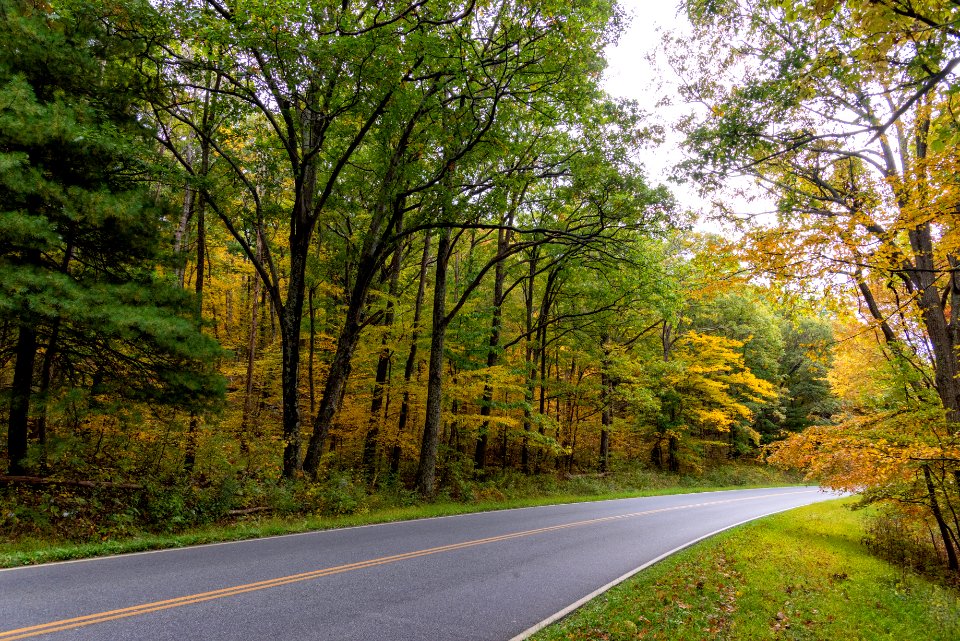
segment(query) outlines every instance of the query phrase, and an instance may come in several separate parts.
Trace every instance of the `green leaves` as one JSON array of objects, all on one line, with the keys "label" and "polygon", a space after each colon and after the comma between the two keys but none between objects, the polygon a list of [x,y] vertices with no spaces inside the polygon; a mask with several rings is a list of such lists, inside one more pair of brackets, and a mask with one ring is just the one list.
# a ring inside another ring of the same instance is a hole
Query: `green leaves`
[{"label": "green leaves", "polygon": [[[101,18],[99,3],[61,3],[59,15],[23,11],[22,3],[6,0],[0,4],[0,38],[6,43],[0,56],[0,210],[0,317],[8,326],[31,325],[44,352],[56,355],[53,384],[64,394],[70,386],[85,387],[97,378],[102,386],[114,386],[121,396],[196,404],[217,395],[221,385],[209,362],[220,354],[215,342],[201,335],[189,314],[192,302],[158,275],[162,264],[161,209],[137,178],[147,161],[141,154],[148,144],[137,114],[134,92],[140,78],[128,64],[129,41],[117,39]],[[109,27],[119,28],[123,19],[116,15]]]}]

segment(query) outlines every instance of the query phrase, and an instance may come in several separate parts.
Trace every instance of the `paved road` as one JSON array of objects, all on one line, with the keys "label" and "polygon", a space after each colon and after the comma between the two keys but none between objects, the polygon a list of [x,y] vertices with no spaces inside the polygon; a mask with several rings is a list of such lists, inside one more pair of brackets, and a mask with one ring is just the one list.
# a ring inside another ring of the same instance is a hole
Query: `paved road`
[{"label": "paved road", "polygon": [[692,541],[739,522],[833,497],[812,488],[775,488],[619,500],[522,509],[371,526],[5,570],[0,570],[0,641],[20,639],[136,641],[383,640],[508,640],[637,567]]}]

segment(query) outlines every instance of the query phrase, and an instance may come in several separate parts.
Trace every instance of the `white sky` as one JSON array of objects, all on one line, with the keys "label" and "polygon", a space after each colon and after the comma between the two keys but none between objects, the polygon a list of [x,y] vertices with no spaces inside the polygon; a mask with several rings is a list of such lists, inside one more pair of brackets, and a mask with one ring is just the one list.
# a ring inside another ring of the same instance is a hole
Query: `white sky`
[{"label": "white sky", "polygon": [[[628,22],[617,46],[605,51],[608,64],[603,81],[604,88],[612,95],[636,100],[649,114],[649,123],[664,127],[665,141],[659,146],[641,150],[639,154],[651,183],[666,183],[682,207],[698,213],[699,222],[694,226],[701,231],[724,234],[731,231],[722,228],[717,221],[706,219],[711,209],[710,202],[700,197],[692,187],[667,182],[670,168],[684,158],[679,146],[682,137],[672,131],[672,126],[684,115],[699,108],[682,103],[677,96],[678,78],[666,61],[662,51],[663,33],[682,35],[691,31],[691,26],[680,6],[683,0],[619,0],[619,5],[627,12]],[[751,202],[740,202],[737,209],[753,213],[768,211],[774,206],[767,198],[761,197]],[[673,97],[672,105],[664,107],[657,103],[665,96]],[[749,182],[744,179],[733,179],[736,185],[749,188]]]},{"label": "white sky", "polygon": [[620,0],[619,4],[626,11],[629,23],[616,47],[607,50],[608,69],[605,75],[605,86],[611,94],[639,99],[649,98],[649,91],[659,75],[644,58],[660,46],[662,30],[686,30],[688,26],[686,16],[678,15],[680,0]]},{"label": "white sky", "polygon": [[[680,0],[620,0],[619,4],[627,13],[628,23],[617,46],[606,50],[608,66],[604,75],[604,87],[612,95],[636,100],[649,114],[649,123],[663,126],[666,136],[665,142],[658,147],[643,150],[640,155],[651,182],[665,182],[671,166],[683,159],[679,147],[680,137],[671,131],[671,125],[689,110],[689,106],[676,103],[668,107],[657,106],[663,95],[675,95],[678,80],[661,55],[657,56],[664,32],[682,33],[690,29],[685,15],[680,10]],[[682,206],[696,210],[705,208],[707,204],[690,189],[681,185],[669,184]]]}]

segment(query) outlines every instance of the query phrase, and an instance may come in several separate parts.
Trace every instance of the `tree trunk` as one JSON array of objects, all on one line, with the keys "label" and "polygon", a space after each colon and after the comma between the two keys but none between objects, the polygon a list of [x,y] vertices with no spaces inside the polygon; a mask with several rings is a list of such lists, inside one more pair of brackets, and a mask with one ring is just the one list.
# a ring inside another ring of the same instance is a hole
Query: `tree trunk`
[{"label": "tree trunk", "polygon": [[[313,429],[303,467],[308,474],[316,479],[325,440],[341,403],[351,371],[353,354],[364,325],[363,318],[369,290],[378,269],[387,255],[387,243],[391,236],[391,230],[401,228],[404,209],[402,199],[398,199],[391,190],[398,188],[399,174],[396,164],[392,164],[383,180],[381,197],[373,213],[365,242],[361,250],[352,287],[345,320],[338,339],[336,352],[330,367],[317,413],[313,423]],[[399,163],[401,155],[395,155],[391,163]],[[400,251],[400,247],[395,247],[393,251]]]},{"label": "tree trunk", "polygon": [[381,325],[384,329],[376,370],[374,386],[372,394],[368,427],[365,437],[362,458],[362,465],[368,482],[373,482],[376,475],[376,460],[377,446],[382,420],[381,412],[383,405],[384,390],[388,377],[393,353],[389,346],[390,342],[388,332],[394,321],[394,298],[397,292],[403,253],[402,248],[398,247],[395,252],[389,270],[389,283],[388,290],[389,296],[386,309]]},{"label": "tree trunk", "polygon": [[[239,435],[241,450],[246,453],[249,449],[249,441],[248,434],[253,407],[254,366],[256,355],[258,332],[258,314],[260,305],[259,301],[261,296],[261,281],[258,277],[254,276],[252,284],[252,292],[250,298],[251,317],[248,333],[245,384],[245,394]],[[257,250],[258,257],[262,252],[262,240],[259,233],[257,233]]]},{"label": "tree trunk", "polygon": [[[195,194],[194,188],[188,185],[185,189],[184,194],[180,220],[174,236],[174,252],[179,260],[182,256],[183,263],[177,266],[175,272],[179,286],[183,288],[184,284],[186,260],[185,249],[190,221],[192,217]],[[184,155],[188,163],[193,163],[192,151],[189,147]]]},{"label": "tree trunk", "polygon": [[41,365],[38,393],[43,405],[37,420],[36,431],[37,442],[41,449],[40,458],[41,470],[45,472],[47,467],[47,451],[48,435],[47,424],[50,386],[53,373],[53,362],[58,346],[61,321],[58,317],[54,322]]},{"label": "tree trunk", "polygon": [[607,472],[609,464],[609,433],[613,417],[613,385],[609,371],[611,364],[609,341],[609,336],[604,332],[601,338],[601,345],[603,356],[601,364],[601,425],[599,463],[599,469],[601,473]]},{"label": "tree trunk", "polygon": [[658,434],[655,442],[650,452],[650,462],[662,471],[664,463],[663,458],[662,442],[663,438],[662,434]]},{"label": "tree trunk", "polygon": [[435,490],[438,441],[442,409],[442,381],[443,353],[446,325],[446,291],[447,267],[450,256],[450,243],[451,233],[449,228],[443,228],[440,233],[438,244],[433,306],[433,322],[430,351],[426,412],[419,463],[416,479],[416,488],[424,497],[433,497]]},{"label": "tree trunk", "polygon": [[376,270],[376,258],[368,255],[358,265],[357,275],[348,305],[346,316],[337,343],[337,349],[330,366],[316,416],[313,423],[313,429],[303,466],[304,471],[313,478],[317,478],[324,445],[334,418],[340,406],[352,368],[352,359],[363,325],[363,311],[366,305],[367,294]]},{"label": "tree trunk", "polygon": [[663,358],[664,362],[670,362],[672,349],[674,343],[673,334],[673,327],[666,319],[663,323],[661,334],[661,342]]},{"label": "tree trunk", "polygon": [[27,456],[28,440],[28,424],[33,374],[37,344],[36,330],[30,322],[24,322],[19,325],[17,342],[15,350],[15,364],[10,399],[10,406],[8,424],[8,474],[12,476],[23,475],[26,471],[23,460]]},{"label": "tree trunk", "polygon": [[925,464],[923,470],[931,510],[938,525],[948,558],[948,565],[950,569],[955,571],[960,570],[960,565],[949,527],[945,521],[939,506],[939,502],[936,496],[936,492],[929,466]]},{"label": "tree trunk", "polygon": [[526,377],[524,415],[523,429],[525,433],[521,446],[521,469],[525,474],[530,472],[529,440],[526,434],[532,429],[532,407],[533,403],[536,372],[536,363],[534,359],[534,336],[533,311],[535,294],[534,287],[538,264],[538,248],[534,247],[531,252],[527,281],[525,289],[525,366]]},{"label": "tree trunk", "polygon": [[315,381],[314,366],[316,346],[316,330],[315,326],[316,312],[314,301],[316,290],[316,286],[312,286],[308,291],[309,338],[308,347],[308,384],[310,407],[310,415],[313,416],[315,412]]},{"label": "tree trunk", "polygon": [[[539,363],[539,371],[537,375],[537,380],[539,385],[538,400],[538,414],[541,419],[538,431],[541,436],[545,435],[545,424],[543,420],[549,413],[548,401],[546,395],[546,389],[548,377],[549,361],[547,350],[547,327],[545,315],[548,308],[548,303],[551,274],[548,278],[543,299],[541,304],[536,337],[536,345],[534,355],[534,361]],[[541,464],[545,456],[542,450],[538,450],[534,459],[534,473],[539,473]],[[559,419],[557,423],[559,431]]]},{"label": "tree trunk", "polygon": [[283,419],[283,478],[294,478],[301,471],[300,450],[301,411],[299,401],[300,327],[305,296],[305,267],[307,252],[303,238],[298,238],[295,229],[291,234],[290,273],[286,300],[278,314],[281,334],[281,376]]},{"label": "tree trunk", "polygon": [[430,255],[430,236],[428,232],[424,237],[424,243],[419,272],[418,288],[415,301],[413,324],[409,350],[404,369],[404,389],[401,400],[401,406],[399,411],[397,431],[397,440],[392,448],[390,466],[392,474],[398,474],[402,452],[400,441],[401,436],[405,430],[409,415],[409,386],[416,363],[416,358],[421,329],[420,324],[421,313],[425,295],[427,269]]},{"label": "tree trunk", "polygon": [[949,324],[940,301],[940,296],[937,290],[937,280],[939,276],[934,258],[930,223],[925,223],[910,231],[909,236],[914,253],[916,269],[912,270],[911,276],[919,291],[919,304],[927,334],[934,353],[934,368],[937,390],[947,414],[947,421],[955,425],[960,422],[960,368],[956,347],[953,342]]},{"label": "tree trunk", "polygon": [[[202,327],[203,311],[204,267],[206,260],[205,244],[206,240],[205,225],[205,202],[202,196],[196,210],[197,220],[197,273],[195,281],[196,309],[196,320],[198,327]],[[199,429],[199,418],[195,412],[190,412],[187,435],[184,451],[184,467],[187,472],[191,472],[195,464],[197,441],[197,436]],[[202,171],[206,174],[208,159],[208,153],[205,148],[202,157]]]},{"label": "tree trunk", "polygon": [[678,456],[679,452],[679,440],[675,435],[670,435],[668,439],[668,467],[669,471],[676,473],[680,471],[680,464]]},{"label": "tree trunk", "polygon": [[[58,317],[53,320],[49,338],[41,365],[38,394],[43,405],[37,419],[36,430],[36,438],[41,449],[40,456],[40,465],[42,473],[47,471],[47,452],[48,434],[47,425],[50,385],[52,380],[54,359],[59,346],[59,341],[62,319]],[[60,269],[62,274],[69,274],[69,267],[74,251],[72,238],[68,243]]]}]

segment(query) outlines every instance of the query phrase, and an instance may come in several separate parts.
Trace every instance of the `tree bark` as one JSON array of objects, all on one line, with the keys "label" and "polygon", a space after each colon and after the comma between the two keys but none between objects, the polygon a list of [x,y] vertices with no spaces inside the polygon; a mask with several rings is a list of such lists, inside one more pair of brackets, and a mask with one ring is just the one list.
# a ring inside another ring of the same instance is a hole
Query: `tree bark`
[{"label": "tree bark", "polygon": [[[487,368],[495,367],[499,359],[499,348],[502,326],[502,307],[504,296],[504,284],[506,268],[505,262],[502,260],[497,262],[495,269],[493,301],[493,310],[487,357]],[[480,405],[480,415],[484,417],[476,443],[474,455],[474,465],[476,470],[482,470],[485,465],[492,404],[494,390],[488,375]],[[510,231],[501,228],[498,233],[497,256],[505,255],[510,242]],[[512,215],[506,219],[506,226],[512,225]]]},{"label": "tree bark", "polygon": [[315,412],[315,383],[314,366],[316,346],[316,330],[315,326],[316,312],[314,301],[316,286],[312,286],[308,292],[309,337],[308,350],[308,385],[311,417]]},{"label": "tree bark", "polygon": [[26,470],[23,459],[27,456],[28,440],[28,424],[33,374],[37,344],[37,335],[34,326],[28,322],[23,322],[19,325],[15,356],[14,374],[12,383],[8,424],[8,474],[12,476],[23,475]]},{"label": "tree bark", "polygon": [[937,390],[947,415],[947,421],[955,425],[960,423],[960,370],[956,346],[953,341],[950,326],[940,302],[940,297],[936,284],[938,273],[935,263],[930,223],[925,223],[908,232],[915,259],[915,267],[912,271],[912,278],[919,291],[919,304],[929,340],[934,352],[934,371]]},{"label": "tree bark", "polygon": [[[318,410],[313,423],[313,429],[303,467],[310,476],[317,477],[324,444],[335,416],[340,406],[352,367],[352,357],[364,325],[363,318],[369,291],[378,270],[388,256],[388,242],[397,238],[391,235],[393,229],[401,229],[404,211],[403,198],[396,193],[400,188],[400,170],[407,141],[405,137],[395,150],[382,184],[379,200],[374,208],[366,238],[358,260],[345,320],[338,339],[336,352],[330,367]],[[401,252],[400,246],[395,246],[392,251]]]},{"label": "tree bark", "polygon": [[313,478],[317,478],[324,446],[335,416],[340,406],[352,368],[352,358],[363,327],[363,315],[368,291],[376,270],[376,258],[368,255],[359,264],[345,319],[337,343],[337,349],[330,366],[313,426],[313,432],[311,436],[303,466],[304,471]]},{"label": "tree bark", "polygon": [[[197,222],[197,273],[195,281],[196,311],[196,321],[198,328],[202,327],[203,313],[204,269],[206,258],[205,245],[206,241],[205,220],[205,199],[201,196],[196,210]],[[187,472],[192,471],[196,460],[197,437],[199,429],[199,418],[195,412],[191,411],[188,424],[187,436],[184,451],[184,467]],[[202,172],[205,176],[208,168],[209,156],[209,150],[205,147],[202,154]]]},{"label": "tree bark", "polygon": [[[179,259],[185,252],[185,249],[190,221],[192,217],[195,194],[194,188],[188,185],[185,189],[184,194],[180,220],[174,236],[174,252]],[[186,256],[182,256],[183,263],[177,266],[175,272],[179,286],[183,289],[185,277]],[[188,148],[185,154],[185,161],[192,164],[193,158],[192,148]]]},{"label": "tree bark", "polygon": [[527,435],[532,430],[532,407],[534,399],[536,368],[533,333],[534,333],[533,313],[535,292],[534,288],[538,267],[539,248],[535,247],[531,250],[525,295],[525,366],[526,377],[524,415],[523,428],[525,433],[521,445],[521,470],[525,473],[530,473],[530,464],[529,439]]},{"label": "tree bark", "polygon": [[393,300],[397,292],[403,253],[402,248],[398,247],[394,254],[389,270],[388,300],[385,313],[381,325],[384,329],[377,365],[370,409],[367,432],[365,436],[362,457],[362,465],[368,482],[373,482],[376,476],[376,465],[377,443],[383,418],[381,412],[383,406],[384,390],[388,378],[393,352],[389,347],[390,343],[388,332],[394,321],[394,304]]},{"label": "tree bark", "polygon": [[[552,269],[548,274],[539,310],[539,317],[537,321],[536,342],[533,359],[535,363],[539,361],[539,372],[538,376],[539,392],[538,412],[541,417],[547,416],[549,411],[546,386],[549,375],[549,358],[547,352],[548,344],[547,339],[548,319],[554,296],[554,290],[559,274],[559,266]],[[539,472],[541,462],[544,457],[538,452],[534,462],[534,473]],[[545,427],[542,421],[538,430],[541,435],[545,435]],[[560,421],[558,414],[557,423],[559,432]]]},{"label": "tree bark", "polygon": [[[258,330],[258,315],[260,306],[261,288],[261,279],[254,275],[250,300],[251,317],[248,333],[245,384],[245,394],[239,435],[241,450],[245,452],[249,451],[249,441],[248,434],[253,407],[254,366],[256,357]],[[258,255],[262,253],[262,240],[258,230],[256,245]]]},{"label": "tree bark", "polygon": [[677,473],[680,471],[679,452],[679,440],[675,435],[670,435],[668,441],[668,469],[672,472]]},{"label": "tree bark", "polygon": [[955,571],[960,570],[960,564],[950,531],[940,509],[939,502],[936,496],[936,492],[929,466],[925,464],[922,467],[931,509],[935,519],[938,525],[948,558],[948,567]]},{"label": "tree bark", "polygon": [[36,432],[37,441],[41,449],[40,458],[41,471],[46,471],[47,465],[47,454],[48,432],[47,426],[50,386],[53,374],[53,362],[58,348],[61,320],[59,317],[54,320],[41,365],[38,393],[43,406],[37,419]]},{"label": "tree bark", "polygon": [[444,228],[440,231],[437,254],[433,306],[433,324],[431,338],[425,424],[423,431],[419,465],[416,478],[416,488],[424,497],[433,497],[435,490],[437,455],[439,432],[442,410],[442,386],[443,352],[447,321],[446,314],[446,290],[447,268],[450,255],[451,233],[449,228]]},{"label": "tree bark", "polygon": [[[50,385],[52,381],[54,360],[58,349],[62,319],[58,317],[53,320],[50,334],[41,364],[38,394],[43,405],[40,414],[37,419],[36,432],[38,443],[41,449],[40,456],[40,465],[42,473],[47,471],[47,454],[48,432],[47,425]],[[70,263],[73,258],[74,248],[72,238],[68,243],[60,269],[61,273],[68,274]]]},{"label": "tree bark", "polygon": [[301,445],[300,441],[301,413],[299,402],[300,335],[300,326],[305,296],[305,271],[307,251],[305,245],[309,238],[303,238],[294,228],[291,233],[290,273],[286,300],[278,314],[280,323],[281,341],[281,378],[283,419],[283,478],[294,478],[302,469],[300,455]]},{"label": "tree bark", "polygon": [[606,334],[601,337],[603,355],[601,375],[601,425],[599,463],[599,470],[602,474],[608,471],[609,447],[609,431],[612,424],[613,413],[612,384],[609,372],[610,364],[610,349],[608,344],[609,338]]}]

